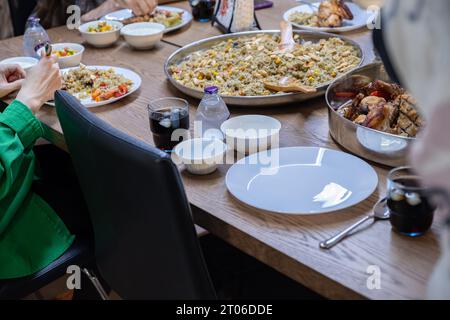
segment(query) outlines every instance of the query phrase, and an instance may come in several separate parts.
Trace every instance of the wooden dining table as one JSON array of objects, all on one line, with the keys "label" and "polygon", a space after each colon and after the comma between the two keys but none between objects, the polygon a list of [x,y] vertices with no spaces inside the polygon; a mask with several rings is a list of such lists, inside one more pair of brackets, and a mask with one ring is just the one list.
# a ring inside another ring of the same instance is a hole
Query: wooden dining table
[{"label": "wooden dining table", "polygon": [[[386,192],[386,177],[390,168],[370,162],[378,174],[379,182],[377,190],[366,200],[350,208],[333,213],[317,215],[285,215],[263,212],[241,203],[228,192],[225,183],[225,177],[230,165],[221,165],[216,173],[206,176],[197,176],[181,171],[185,189],[192,208],[195,223],[232,245],[299,283],[329,299],[422,299],[426,297],[427,281],[440,254],[439,237],[442,219],[436,218],[432,229],[424,237],[412,238],[402,236],[392,231],[389,220],[367,225],[331,250],[319,249],[319,242],[335,234],[364,216],[370,214],[373,206]],[[89,109],[97,116],[121,131],[153,145],[148,117],[147,104],[154,99],[171,96],[186,98],[189,102],[192,122],[199,101],[186,96],[173,87],[166,78],[163,67],[165,60],[179,48],[194,41],[221,34],[220,30],[208,23],[195,22],[176,32],[165,35],[163,41],[152,50],[144,51],[134,51],[122,40],[112,47],[100,49],[84,44],[86,48],[82,62],[87,65],[107,65],[128,68],[140,74],[143,80],[141,88],[131,95],[113,104]],[[327,107],[324,98],[320,97],[309,101],[262,108],[230,107],[232,117],[248,114],[259,114],[274,117],[281,122],[280,147],[315,146],[345,151],[333,141],[329,133]],[[66,149],[63,133],[53,107],[45,105],[37,115],[45,127],[45,138],[60,148]],[[257,11],[257,17],[262,29],[278,29],[284,11],[298,4],[293,0],[276,0],[272,8]],[[365,64],[377,59],[372,44],[370,29],[362,29],[345,34],[362,46],[365,56]],[[48,30],[53,43],[69,42],[84,43],[79,32],[62,26]],[[22,36],[0,41],[0,59],[22,55]],[[188,1],[180,1],[170,5],[190,10]],[[299,193],[298,202],[303,197]]]}]

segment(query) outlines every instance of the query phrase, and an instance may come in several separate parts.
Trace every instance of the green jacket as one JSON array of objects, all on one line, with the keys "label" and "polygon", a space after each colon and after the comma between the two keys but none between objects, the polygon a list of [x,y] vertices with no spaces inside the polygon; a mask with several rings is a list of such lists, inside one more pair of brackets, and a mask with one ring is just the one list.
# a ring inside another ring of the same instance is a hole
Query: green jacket
[{"label": "green jacket", "polygon": [[74,239],[66,227],[49,205],[38,196],[30,191],[34,176],[35,159],[32,148],[37,138],[43,136],[43,128],[39,121],[25,105],[18,101],[13,101],[0,115],[0,279],[8,279],[26,276],[34,273],[46,267],[69,248]]}]

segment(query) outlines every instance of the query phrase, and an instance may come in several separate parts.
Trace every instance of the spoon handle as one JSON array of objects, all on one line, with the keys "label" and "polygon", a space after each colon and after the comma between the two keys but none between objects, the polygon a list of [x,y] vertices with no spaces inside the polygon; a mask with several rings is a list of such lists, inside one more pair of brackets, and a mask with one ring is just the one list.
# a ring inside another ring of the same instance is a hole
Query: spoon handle
[{"label": "spoon handle", "polygon": [[375,218],[372,216],[367,216],[361,220],[344,230],[338,234],[327,240],[320,243],[320,248],[323,249],[330,249],[340,242],[341,241],[353,231],[360,226],[366,222]]}]

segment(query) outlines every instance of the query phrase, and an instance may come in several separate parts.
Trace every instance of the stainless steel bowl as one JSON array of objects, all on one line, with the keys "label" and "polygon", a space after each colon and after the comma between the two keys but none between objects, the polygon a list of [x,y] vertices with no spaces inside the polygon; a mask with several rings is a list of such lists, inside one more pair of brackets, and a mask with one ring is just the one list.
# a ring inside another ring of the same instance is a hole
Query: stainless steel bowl
[{"label": "stainless steel bowl", "polygon": [[335,94],[336,91],[344,91],[353,87],[354,82],[361,76],[368,77],[371,81],[376,80],[382,80],[388,82],[392,82],[385,70],[382,63],[374,63],[359,68],[336,80],[330,85],[325,95],[328,106],[330,132],[335,141],[349,151],[366,159],[385,165],[393,167],[403,166],[407,164],[409,151],[415,139],[386,133],[361,126],[343,117],[335,111],[345,103],[350,101],[337,98]]},{"label": "stainless steel bowl", "polygon": [[[200,90],[190,88],[179,83],[173,78],[169,70],[170,65],[178,64],[194,52],[201,50],[208,49],[214,45],[224,40],[231,39],[236,39],[240,37],[265,33],[266,34],[279,34],[280,30],[267,30],[263,31],[257,31],[243,32],[231,34],[221,35],[198,41],[181,48],[175,52],[166,60],[164,68],[166,76],[173,85],[179,90],[189,96],[200,99],[202,98],[204,93]],[[221,96],[228,105],[243,106],[260,107],[283,104],[302,101],[314,98],[323,95],[331,81],[319,86],[317,93],[311,94],[289,93],[284,93],[265,96]],[[325,39],[337,37],[354,46],[358,49],[358,53],[362,64],[364,60],[364,55],[360,46],[354,41],[340,35],[319,32],[305,31],[299,31],[295,30],[293,34],[299,34],[304,41],[318,41],[321,39]]]}]

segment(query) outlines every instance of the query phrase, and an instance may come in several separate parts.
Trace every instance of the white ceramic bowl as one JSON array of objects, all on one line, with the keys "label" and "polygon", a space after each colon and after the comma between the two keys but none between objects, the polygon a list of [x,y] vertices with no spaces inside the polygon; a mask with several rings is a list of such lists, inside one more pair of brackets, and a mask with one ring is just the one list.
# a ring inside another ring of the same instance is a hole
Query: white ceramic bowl
[{"label": "white ceramic bowl", "polygon": [[[68,48],[74,50],[75,54],[71,56],[60,57],[56,58],[58,59],[58,63],[61,69],[72,67],[75,67],[80,65],[85,48],[82,45],[74,43],[58,43],[56,44],[52,44],[52,50],[55,51],[63,50],[64,48]],[[38,50],[38,54],[40,55],[42,50],[45,50],[45,48],[42,48]]]},{"label": "white ceramic bowl", "polygon": [[106,47],[111,45],[115,43],[119,39],[120,35],[120,31],[123,26],[123,24],[117,21],[107,21],[108,24],[114,26],[114,30],[102,32],[88,32],[88,28],[92,26],[96,26],[100,21],[93,21],[84,24],[79,27],[81,34],[85,41],[92,45],[96,47]]},{"label": "white ceramic bowl", "polygon": [[165,27],[164,25],[157,23],[143,22],[138,23],[133,23],[125,26],[121,29],[121,33],[129,45],[137,49],[149,49],[154,47],[162,38]]},{"label": "white ceramic bowl", "polygon": [[246,115],[229,119],[221,125],[221,129],[225,137],[228,147],[237,151],[243,154],[251,154],[264,151],[270,149],[273,142],[278,142],[279,136],[279,132],[281,129],[281,123],[277,120],[271,117],[259,115]]},{"label": "white ceramic bowl", "polygon": [[182,162],[190,173],[198,175],[206,175],[214,172],[219,164],[223,163],[224,157],[228,147],[221,141],[216,139],[210,139],[198,138],[196,139],[186,140],[176,146],[174,152],[177,160]]},{"label": "white ceramic bowl", "polygon": [[33,67],[34,66],[40,61],[32,57],[12,57],[14,58],[10,58],[0,61],[0,64],[16,64],[20,66],[26,71]]}]

